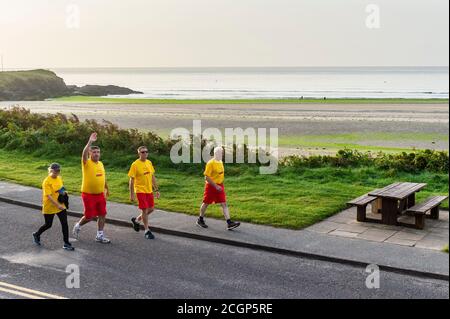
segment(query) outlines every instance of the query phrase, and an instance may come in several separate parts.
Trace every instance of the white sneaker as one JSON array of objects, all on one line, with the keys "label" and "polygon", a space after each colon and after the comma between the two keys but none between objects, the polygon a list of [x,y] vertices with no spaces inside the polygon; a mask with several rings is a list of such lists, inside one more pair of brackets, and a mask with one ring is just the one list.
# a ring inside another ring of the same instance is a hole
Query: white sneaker
[{"label": "white sneaker", "polygon": [[73,228],[73,231],[72,231],[74,238],[78,240],[79,239],[79,235],[81,230],[81,227],[76,224],[75,224]]},{"label": "white sneaker", "polygon": [[104,244],[108,244],[112,242],[107,238],[104,236],[96,236],[96,242],[102,243]]}]

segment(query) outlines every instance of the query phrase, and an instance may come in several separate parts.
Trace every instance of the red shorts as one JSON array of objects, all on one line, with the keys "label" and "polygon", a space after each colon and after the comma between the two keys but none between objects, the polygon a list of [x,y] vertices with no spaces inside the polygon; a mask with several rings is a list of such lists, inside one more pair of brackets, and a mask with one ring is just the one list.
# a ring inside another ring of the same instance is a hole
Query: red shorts
[{"label": "red shorts", "polygon": [[205,188],[204,192],[203,203],[208,204],[221,203],[225,203],[226,201],[226,196],[224,186],[223,184],[216,184],[220,187],[221,187],[222,191],[219,191],[214,187],[208,183],[205,183]]},{"label": "red shorts", "polygon": [[153,193],[136,193],[139,205],[139,208],[142,209],[154,208],[154,197]]},{"label": "red shorts", "polygon": [[84,214],[85,218],[90,219],[101,216],[101,217],[106,216],[106,199],[104,194],[94,194],[82,193],[82,199],[84,207]]}]

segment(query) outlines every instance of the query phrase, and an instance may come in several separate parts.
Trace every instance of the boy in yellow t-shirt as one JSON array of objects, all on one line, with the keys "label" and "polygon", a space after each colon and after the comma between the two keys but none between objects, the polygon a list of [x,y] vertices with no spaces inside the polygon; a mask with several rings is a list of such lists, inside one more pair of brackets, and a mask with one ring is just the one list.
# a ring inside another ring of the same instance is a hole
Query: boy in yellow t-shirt
[{"label": "boy in yellow t-shirt", "polygon": [[61,168],[59,164],[53,162],[48,169],[49,175],[43,180],[42,187],[43,194],[42,198],[43,204],[42,212],[44,217],[45,223],[37,232],[33,233],[33,239],[36,245],[40,246],[41,242],[40,237],[44,232],[52,227],[54,216],[57,215],[61,223],[64,243],[63,249],[73,251],[74,249],[69,241],[69,233],[66,208],[64,204],[58,201],[59,196],[66,194],[63,184],[63,181],[60,175]]},{"label": "boy in yellow t-shirt", "polygon": [[145,230],[145,238],[150,239],[154,239],[154,235],[150,232],[148,217],[154,210],[154,189],[157,199],[160,196],[155,175],[155,170],[152,163],[148,158],[148,148],[144,146],[138,147],[138,154],[139,158],[133,162],[128,173],[129,181],[130,201],[134,202],[137,196],[139,208],[141,210],[141,214],[137,217],[133,217],[131,220],[133,227],[136,232],[139,232],[140,228],[140,221],[143,222]]},{"label": "boy in yellow t-shirt", "polygon": [[222,147],[216,147],[214,150],[214,157],[207,164],[204,172],[205,180],[205,187],[203,201],[200,210],[200,215],[197,221],[197,225],[202,228],[208,228],[204,220],[204,217],[207,209],[210,204],[220,204],[225,218],[227,222],[227,229],[232,230],[240,226],[240,222],[235,222],[230,219],[230,212],[227,203],[224,185],[224,166],[222,161],[223,153]]}]

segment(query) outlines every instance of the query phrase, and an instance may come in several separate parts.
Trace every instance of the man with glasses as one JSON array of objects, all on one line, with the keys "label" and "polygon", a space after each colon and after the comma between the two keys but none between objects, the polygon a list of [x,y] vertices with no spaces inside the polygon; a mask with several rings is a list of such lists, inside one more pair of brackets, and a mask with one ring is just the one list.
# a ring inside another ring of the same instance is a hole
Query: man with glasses
[{"label": "man with glasses", "polygon": [[158,190],[158,186],[155,175],[155,170],[152,163],[148,158],[148,148],[144,146],[138,147],[138,154],[139,158],[131,165],[128,175],[130,179],[129,180],[130,201],[134,202],[137,196],[139,208],[141,212],[140,216],[131,218],[132,225],[135,231],[139,233],[140,227],[140,222],[142,221],[144,225],[146,239],[154,239],[154,236],[149,228],[149,216],[154,210],[154,190],[157,199],[160,195]]},{"label": "man with glasses", "polygon": [[104,228],[106,220],[106,200],[109,195],[109,189],[106,181],[105,170],[103,164],[100,160],[100,147],[91,145],[97,140],[97,133],[92,133],[87,144],[83,150],[82,155],[82,187],[81,189],[84,208],[84,215],[74,227],[73,230],[74,237],[78,239],[81,227],[85,224],[98,217],[98,229],[96,239],[96,241],[100,243],[109,244],[110,240],[104,236]]}]

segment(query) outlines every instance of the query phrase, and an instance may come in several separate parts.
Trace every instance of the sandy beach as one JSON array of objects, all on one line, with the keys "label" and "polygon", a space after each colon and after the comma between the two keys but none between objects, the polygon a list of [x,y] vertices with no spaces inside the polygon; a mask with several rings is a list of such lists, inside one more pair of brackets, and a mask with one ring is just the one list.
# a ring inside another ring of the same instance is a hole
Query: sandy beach
[{"label": "sandy beach", "polygon": [[81,119],[107,120],[117,124],[121,127],[155,131],[163,136],[168,136],[171,130],[178,127],[192,128],[192,120],[202,120],[202,128],[213,127],[221,129],[240,127],[244,129],[250,127],[278,128],[280,135],[280,150],[282,154],[296,153],[300,154],[333,153],[336,149],[345,144],[378,149],[422,149],[426,148],[448,150],[449,109],[447,104],[223,104],[219,105],[201,104],[154,104],[148,105],[132,104],[79,103],[75,102],[46,101],[42,102],[0,102],[0,108],[7,108],[17,105],[25,107],[36,113],[54,113],[75,114]]}]

